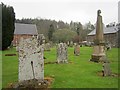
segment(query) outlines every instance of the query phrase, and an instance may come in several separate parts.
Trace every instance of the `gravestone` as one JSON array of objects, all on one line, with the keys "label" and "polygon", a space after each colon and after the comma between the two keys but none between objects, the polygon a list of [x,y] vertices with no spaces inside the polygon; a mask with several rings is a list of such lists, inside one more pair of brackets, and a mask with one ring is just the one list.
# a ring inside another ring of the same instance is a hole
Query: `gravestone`
[{"label": "gravestone", "polygon": [[45,45],[44,43],[44,50],[46,51],[50,51],[51,45],[50,47],[50,43],[46,43]]},{"label": "gravestone", "polygon": [[101,57],[105,57],[106,56],[105,53],[105,44],[104,39],[103,35],[104,37],[103,32],[103,27],[102,16],[100,15],[101,11],[102,10],[98,10],[97,12],[97,16],[96,29],[96,33],[94,43],[93,50],[93,54],[91,56],[91,60],[89,61],[99,62]]},{"label": "gravestone", "polygon": [[104,62],[103,65],[103,69],[102,73],[103,71],[103,76],[110,76],[111,75],[111,71],[110,67],[109,62]]},{"label": "gravestone", "polygon": [[39,45],[38,40],[36,37],[32,37],[32,38],[25,39],[21,38],[19,45],[19,82],[26,80],[36,79],[39,80],[43,80],[44,78],[44,62],[43,55],[44,49],[42,45]]},{"label": "gravestone", "polygon": [[68,40],[67,42],[67,46],[70,46],[70,42]]},{"label": "gravestone", "polygon": [[76,44],[75,46],[74,44],[74,55],[79,56],[80,54],[80,45]]},{"label": "gravestone", "polygon": [[60,63],[67,63],[68,62],[67,59],[67,47],[66,43],[60,43],[59,45],[58,43],[57,50],[57,62]]},{"label": "gravestone", "polygon": [[73,47],[73,43],[74,45],[73,41],[70,41],[70,45],[68,46]]}]

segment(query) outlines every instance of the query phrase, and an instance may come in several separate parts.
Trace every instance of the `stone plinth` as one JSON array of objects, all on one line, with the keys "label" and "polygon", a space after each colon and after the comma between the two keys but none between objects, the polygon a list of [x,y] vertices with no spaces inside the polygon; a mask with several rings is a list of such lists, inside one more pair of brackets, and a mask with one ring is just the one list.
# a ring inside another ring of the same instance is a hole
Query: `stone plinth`
[{"label": "stone plinth", "polygon": [[57,50],[57,62],[60,63],[67,63],[68,62],[67,59],[67,45],[64,43],[60,43],[59,45],[58,43]]},{"label": "stone plinth", "polygon": [[19,45],[19,81],[29,80],[34,79],[43,80],[44,78],[44,61],[43,56],[44,50],[43,46],[38,44],[38,39],[36,37],[32,37],[32,38],[25,39],[21,39]]},{"label": "stone plinth", "polygon": [[105,47],[100,45],[96,46],[93,46],[93,53],[91,57],[91,61],[99,62],[101,58],[102,58],[106,56],[105,53]]}]

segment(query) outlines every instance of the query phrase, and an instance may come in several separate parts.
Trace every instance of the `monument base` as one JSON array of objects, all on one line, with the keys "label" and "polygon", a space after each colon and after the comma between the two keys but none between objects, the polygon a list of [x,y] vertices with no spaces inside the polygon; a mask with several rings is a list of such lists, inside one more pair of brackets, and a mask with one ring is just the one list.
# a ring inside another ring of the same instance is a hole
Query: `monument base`
[{"label": "monument base", "polygon": [[97,62],[103,62],[107,59],[104,58],[107,56],[103,55],[91,55],[91,57],[90,61]]},{"label": "monument base", "polygon": [[97,45],[93,47],[93,55],[92,53],[90,61],[99,62],[104,62],[106,59],[105,51],[104,46],[100,45]]}]

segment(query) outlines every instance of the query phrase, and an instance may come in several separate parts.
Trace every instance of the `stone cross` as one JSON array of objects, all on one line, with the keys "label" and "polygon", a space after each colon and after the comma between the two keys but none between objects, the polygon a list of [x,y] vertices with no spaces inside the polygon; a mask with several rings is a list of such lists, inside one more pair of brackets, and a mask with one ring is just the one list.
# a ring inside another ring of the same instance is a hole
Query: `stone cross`
[{"label": "stone cross", "polygon": [[44,78],[44,62],[43,55],[44,51],[43,46],[38,44],[38,39],[36,37],[32,37],[32,38],[25,39],[21,38],[19,45],[19,81],[29,80],[34,79],[43,80]]},{"label": "stone cross", "polygon": [[68,62],[67,59],[67,47],[66,43],[60,43],[59,45],[58,43],[57,52],[57,62],[60,63],[67,63]]}]

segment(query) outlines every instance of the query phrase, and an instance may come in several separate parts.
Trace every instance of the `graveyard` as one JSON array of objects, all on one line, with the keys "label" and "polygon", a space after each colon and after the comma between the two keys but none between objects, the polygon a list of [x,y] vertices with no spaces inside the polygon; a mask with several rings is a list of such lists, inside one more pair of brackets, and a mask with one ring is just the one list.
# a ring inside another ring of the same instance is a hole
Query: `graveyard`
[{"label": "graveyard", "polygon": [[[14,12],[12,12],[13,16],[11,20],[11,26],[7,26],[3,27],[5,33],[6,37],[3,36],[2,40],[4,40],[0,49],[3,51],[0,51],[2,59],[2,73],[2,85],[0,85],[3,89],[15,89],[19,90],[23,89],[27,90],[32,89],[32,90],[36,89],[61,88],[114,88],[118,88],[118,81],[120,77],[119,68],[118,66],[119,62],[119,44],[118,40],[119,28],[120,24],[111,23],[105,26],[108,28],[116,26],[116,28],[112,28],[116,30],[114,35],[118,35],[113,40],[115,40],[115,43],[110,42],[111,40],[107,40],[105,36],[105,27],[101,13],[101,9],[98,9],[96,15],[97,13],[97,19],[95,25],[90,24],[88,25],[83,25],[79,22],[74,23],[71,21],[70,25],[61,21],[59,22],[48,20],[45,20],[44,25],[39,23],[44,20],[38,19],[31,19],[27,19],[21,23],[21,20],[15,18]],[[93,31],[95,31],[93,40],[91,42],[87,41],[88,35],[92,35]],[[13,32],[9,35],[5,27],[8,27]],[[47,29],[42,28],[43,32],[38,30],[38,26],[45,27]],[[110,29],[107,34],[113,33]],[[2,4],[5,8],[7,7]],[[56,22],[53,24],[53,21]],[[9,6],[8,9],[9,12]],[[108,26],[111,25],[113,26]]]},{"label": "graveyard", "polygon": [[[118,76],[119,78],[118,71],[118,48],[112,48],[111,50],[107,51],[106,50],[106,55],[108,58],[110,62],[110,66],[112,73],[112,75],[111,76],[103,77],[101,74],[102,68],[102,64],[89,61],[91,57],[91,54],[94,48],[90,47],[82,46],[84,47],[80,47],[80,54],[79,56],[75,56],[74,53],[74,48],[72,47],[68,47],[68,63],[59,64],[53,63],[54,64],[48,63],[49,64],[44,64],[44,77],[48,77],[52,78],[52,82],[50,86],[48,87],[53,88],[117,88],[118,86]],[[18,52],[16,52],[16,48],[11,48],[2,52],[2,56],[3,60],[2,61],[3,71],[2,75],[3,83],[2,81],[3,88],[9,87],[12,84],[16,82],[18,82]],[[51,48],[51,51],[44,51],[44,57],[47,59],[44,59],[44,63],[51,62],[56,62],[56,46],[55,46]],[[13,56],[4,56],[7,54],[13,54]]]}]

